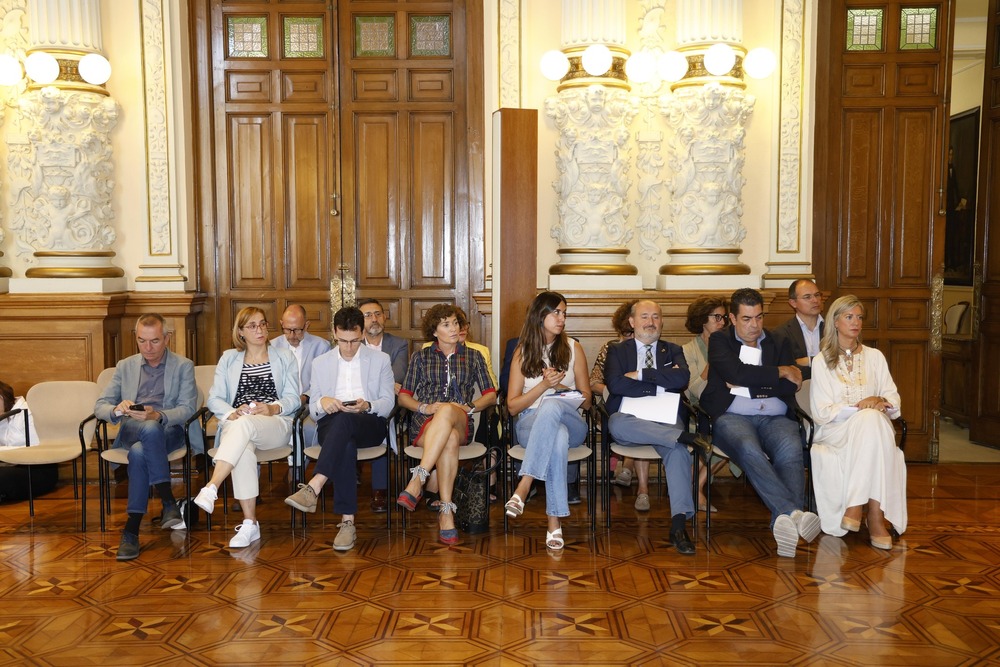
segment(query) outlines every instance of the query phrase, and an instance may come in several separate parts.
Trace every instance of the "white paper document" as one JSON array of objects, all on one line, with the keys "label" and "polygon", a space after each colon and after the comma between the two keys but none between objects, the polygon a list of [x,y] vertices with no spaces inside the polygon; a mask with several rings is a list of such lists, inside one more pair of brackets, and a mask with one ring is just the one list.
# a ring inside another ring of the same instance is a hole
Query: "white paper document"
[{"label": "white paper document", "polygon": [[680,393],[665,392],[654,396],[638,397],[623,397],[620,412],[633,415],[644,420],[667,424],[675,424],[677,420],[680,401]]},{"label": "white paper document", "polygon": [[569,390],[567,391],[557,392],[546,394],[542,398],[543,401],[548,400],[559,400],[569,405],[574,408],[579,408],[585,399],[582,393],[576,390]]},{"label": "white paper document", "polygon": [[[741,362],[749,365],[753,365],[757,366],[761,364],[761,356],[762,352],[760,347],[751,347],[746,345],[742,345],[740,351],[739,357]],[[731,394],[735,396],[740,396],[746,398],[750,398],[750,393],[748,387],[731,387]]]}]

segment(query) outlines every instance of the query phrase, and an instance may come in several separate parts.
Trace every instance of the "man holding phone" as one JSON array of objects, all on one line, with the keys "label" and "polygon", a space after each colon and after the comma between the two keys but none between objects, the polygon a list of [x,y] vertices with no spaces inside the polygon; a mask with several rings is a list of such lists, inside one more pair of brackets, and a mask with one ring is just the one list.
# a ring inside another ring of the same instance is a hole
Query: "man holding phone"
[{"label": "man holding phone", "polygon": [[363,329],[365,321],[362,311],[355,307],[346,307],[337,311],[333,319],[335,343],[333,350],[316,358],[312,365],[309,410],[318,427],[319,441],[322,447],[313,476],[307,484],[300,484],[297,492],[285,499],[285,503],[304,512],[315,512],[318,495],[329,478],[334,485],[334,512],[343,515],[333,545],[335,551],[348,551],[354,546],[356,533],[354,521],[357,510],[357,449],[378,445],[386,436],[386,420],[395,405],[394,379],[389,355],[364,345]]},{"label": "man holding phone", "polygon": [[135,329],[139,353],[119,362],[112,380],[95,405],[95,413],[98,418],[121,426],[114,447],[128,447],[128,516],[117,554],[117,560],[132,560],[139,556],[138,533],[142,518],[147,510],[150,485],[154,486],[162,502],[161,528],[182,528],[183,521],[170,487],[170,473],[167,453],[184,444],[184,423],[197,409],[197,394],[193,362],[170,351],[167,346],[169,337],[163,316],[155,313],[139,316]]}]

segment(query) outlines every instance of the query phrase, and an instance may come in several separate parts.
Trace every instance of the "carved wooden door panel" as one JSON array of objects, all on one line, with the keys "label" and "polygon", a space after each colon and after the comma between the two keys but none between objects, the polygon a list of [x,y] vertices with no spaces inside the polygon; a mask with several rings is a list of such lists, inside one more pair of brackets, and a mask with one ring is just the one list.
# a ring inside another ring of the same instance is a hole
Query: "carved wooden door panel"
[{"label": "carved wooden door panel", "polygon": [[335,258],[356,281],[358,297],[377,297],[388,311],[388,329],[405,338],[421,341],[420,320],[425,309],[438,302],[453,302],[463,307],[472,319],[471,293],[482,286],[484,263],[482,240],[482,111],[481,42],[482,4],[465,0],[370,2],[363,0],[342,0],[338,5],[342,75],[341,116],[343,131],[342,237],[333,244],[343,252]]},{"label": "carved wooden door panel", "polygon": [[207,362],[227,347],[234,314],[244,305],[260,304],[275,327],[284,305],[294,302],[306,306],[316,334],[330,329],[330,278],[344,274],[357,282],[357,296],[379,297],[389,312],[388,330],[418,340],[421,312],[438,301],[458,302],[474,318],[471,293],[484,287],[482,116],[482,3],[463,0],[393,1],[339,0],[192,0],[201,175],[200,288],[213,295],[206,312],[204,341],[219,341],[218,348],[201,353]]},{"label": "carved wooden door panel", "polygon": [[1000,127],[1000,41],[996,32],[1000,29],[1000,3],[996,0],[990,0],[989,5],[980,145],[979,188],[976,239],[983,239],[976,251],[975,289],[976,301],[972,312],[973,358],[976,382],[970,389],[970,440],[1000,447],[1000,232]]},{"label": "carved wooden door panel", "polygon": [[[214,355],[231,346],[230,333],[235,313],[245,305],[261,305],[276,336],[280,314],[288,303],[300,303],[308,310],[312,330],[321,335],[330,326],[328,293],[331,273],[331,226],[337,222],[331,202],[338,178],[337,72],[336,61],[337,28],[332,9],[325,0],[259,1],[197,0],[194,7],[196,54],[199,59],[199,98],[207,108],[198,111],[212,130],[201,142],[203,167],[211,170],[202,181],[201,192],[214,192],[214,200],[201,208],[210,223],[201,227],[202,289],[216,295],[206,323],[207,348],[219,340]],[[214,351],[205,349],[203,356],[211,364]]]},{"label": "carved wooden door panel", "polygon": [[902,398],[902,412],[910,427],[905,454],[909,460],[930,460],[935,456],[934,423],[940,392],[940,326],[935,327],[934,286],[942,271],[944,216],[939,214],[943,172],[952,17],[950,2],[912,4],[894,1],[835,0],[819,4],[820,43],[818,64],[817,155],[814,258],[819,285],[836,295],[855,294],[866,304],[865,341],[885,354]]}]

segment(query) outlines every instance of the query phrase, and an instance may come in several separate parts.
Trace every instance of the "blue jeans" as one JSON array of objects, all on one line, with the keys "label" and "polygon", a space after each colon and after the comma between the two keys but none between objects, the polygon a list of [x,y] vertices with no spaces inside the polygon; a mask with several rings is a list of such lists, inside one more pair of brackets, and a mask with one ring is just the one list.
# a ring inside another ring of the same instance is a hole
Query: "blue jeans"
[{"label": "blue jeans", "polygon": [[796,422],[784,416],[749,416],[726,413],[714,419],[713,442],[735,462],[746,474],[749,481],[761,499],[771,512],[771,524],[779,516],[802,508],[804,502],[805,476],[803,460],[803,445]]},{"label": "blue jeans", "polygon": [[154,421],[141,421],[125,417],[121,422],[115,446],[128,448],[128,470],[129,480],[127,510],[129,514],[145,514],[147,510],[150,486],[170,481],[169,463],[167,457],[167,453],[184,445],[184,431],[182,426],[176,425],[166,427]]},{"label": "blue jeans", "polygon": [[542,401],[538,408],[526,410],[520,414],[515,426],[519,442],[527,449],[519,473],[546,482],[546,512],[548,516],[563,517],[570,515],[567,494],[567,464],[569,447],[578,447],[584,442],[587,432],[586,422],[577,410],[558,400]]},{"label": "blue jeans", "polygon": [[694,505],[692,487],[692,459],[687,447],[676,441],[682,430],[675,424],[663,424],[642,419],[630,414],[618,412],[611,415],[609,422],[609,430],[612,437],[621,445],[651,445],[663,460],[670,503],[671,516],[682,514],[689,519],[694,516]]}]

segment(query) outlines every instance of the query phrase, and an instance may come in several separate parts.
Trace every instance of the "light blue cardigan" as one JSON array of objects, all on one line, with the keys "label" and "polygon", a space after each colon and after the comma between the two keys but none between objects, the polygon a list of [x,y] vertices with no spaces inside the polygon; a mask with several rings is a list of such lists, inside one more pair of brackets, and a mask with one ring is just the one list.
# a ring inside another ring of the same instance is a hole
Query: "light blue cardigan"
[{"label": "light blue cardigan", "polygon": [[[212,411],[221,424],[237,409],[232,404],[236,394],[245,359],[245,353],[230,348],[224,352],[217,365],[214,380],[206,406]],[[268,352],[272,374],[279,397],[276,403],[281,406],[281,417],[288,421],[301,404],[298,364],[292,352],[269,345]]]}]

